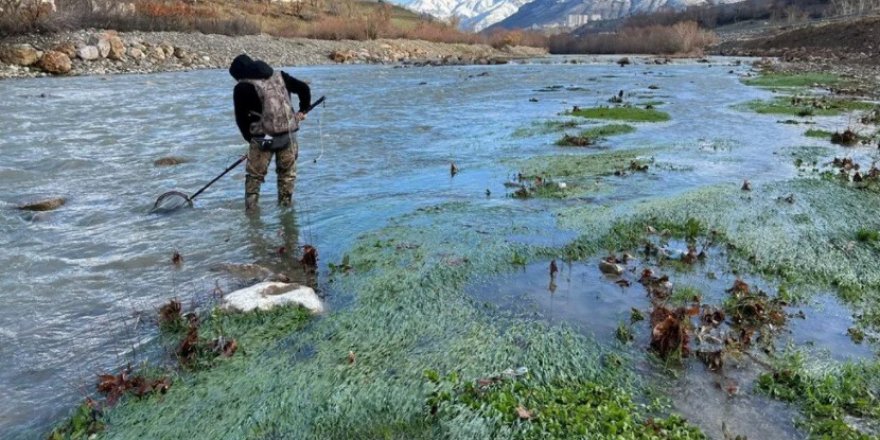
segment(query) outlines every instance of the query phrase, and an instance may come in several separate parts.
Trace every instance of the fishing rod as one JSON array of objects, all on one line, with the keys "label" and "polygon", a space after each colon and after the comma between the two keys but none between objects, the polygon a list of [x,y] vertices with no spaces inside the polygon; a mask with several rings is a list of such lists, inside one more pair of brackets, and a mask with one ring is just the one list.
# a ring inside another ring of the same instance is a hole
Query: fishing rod
[{"label": "fishing rod", "polygon": [[[188,196],[184,193],[176,190],[167,192],[159,196],[151,209],[150,213],[161,211],[170,211],[185,206],[193,207],[193,200],[212,185],[247,159],[247,154],[244,154],[222,172],[197,191],[192,196]],[[309,107],[301,112],[307,114],[325,101],[325,96],[321,96],[320,98],[308,106]],[[299,125],[298,127],[289,133],[293,133],[299,131]],[[177,202],[172,201],[176,198]]]}]

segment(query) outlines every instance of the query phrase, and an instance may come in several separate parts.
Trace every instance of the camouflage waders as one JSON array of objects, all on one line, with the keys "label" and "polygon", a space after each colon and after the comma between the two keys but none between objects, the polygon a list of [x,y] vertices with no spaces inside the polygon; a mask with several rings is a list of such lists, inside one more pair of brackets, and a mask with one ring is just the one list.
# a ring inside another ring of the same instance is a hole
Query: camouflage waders
[{"label": "camouflage waders", "polygon": [[251,210],[257,207],[261,185],[264,181],[272,156],[275,155],[278,193],[278,203],[283,206],[290,206],[296,178],[296,162],[298,155],[298,144],[292,136],[290,147],[276,152],[262,150],[257,142],[253,141],[250,144],[247,159],[245,189],[246,210]]}]

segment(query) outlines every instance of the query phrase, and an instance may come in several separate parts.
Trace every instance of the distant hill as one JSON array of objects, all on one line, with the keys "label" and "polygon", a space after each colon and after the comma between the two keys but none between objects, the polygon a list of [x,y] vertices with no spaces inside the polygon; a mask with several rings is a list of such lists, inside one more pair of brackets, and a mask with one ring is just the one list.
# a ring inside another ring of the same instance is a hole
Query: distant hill
[{"label": "distant hill", "polygon": [[620,18],[636,14],[654,12],[666,9],[684,9],[690,6],[723,3],[735,3],[740,0],[722,0],[718,1],[696,0],[535,0],[524,5],[515,13],[503,20],[495,24],[492,28],[562,28],[570,30],[596,21]]}]

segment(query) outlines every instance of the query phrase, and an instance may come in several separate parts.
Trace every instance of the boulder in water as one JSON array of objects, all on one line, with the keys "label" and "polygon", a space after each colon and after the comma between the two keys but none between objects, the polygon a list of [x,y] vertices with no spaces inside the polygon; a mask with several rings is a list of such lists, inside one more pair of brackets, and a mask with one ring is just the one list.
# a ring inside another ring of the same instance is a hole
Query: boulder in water
[{"label": "boulder in water", "polygon": [[262,310],[269,310],[277,306],[298,305],[306,308],[313,314],[323,313],[324,308],[321,300],[312,288],[295,284],[276,282],[263,282],[253,286],[232,292],[224,297],[221,308],[228,311],[249,312],[257,309]]},{"label": "boulder in water", "polygon": [[154,163],[155,166],[171,166],[178,165],[184,163],[189,162],[189,159],[184,158],[180,157],[171,156],[165,157],[155,160]]},{"label": "boulder in water", "polygon": [[56,209],[66,203],[66,199],[60,197],[43,200],[31,203],[24,204],[19,206],[18,209],[22,210],[31,211],[48,211]]}]

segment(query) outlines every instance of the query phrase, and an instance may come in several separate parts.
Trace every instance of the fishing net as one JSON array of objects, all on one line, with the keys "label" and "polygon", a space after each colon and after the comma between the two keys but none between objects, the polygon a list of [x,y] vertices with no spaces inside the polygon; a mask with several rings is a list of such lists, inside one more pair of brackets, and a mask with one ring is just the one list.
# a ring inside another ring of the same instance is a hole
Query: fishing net
[{"label": "fishing net", "polygon": [[190,208],[194,206],[189,196],[179,191],[169,191],[159,196],[149,213],[167,213],[182,208]]}]

